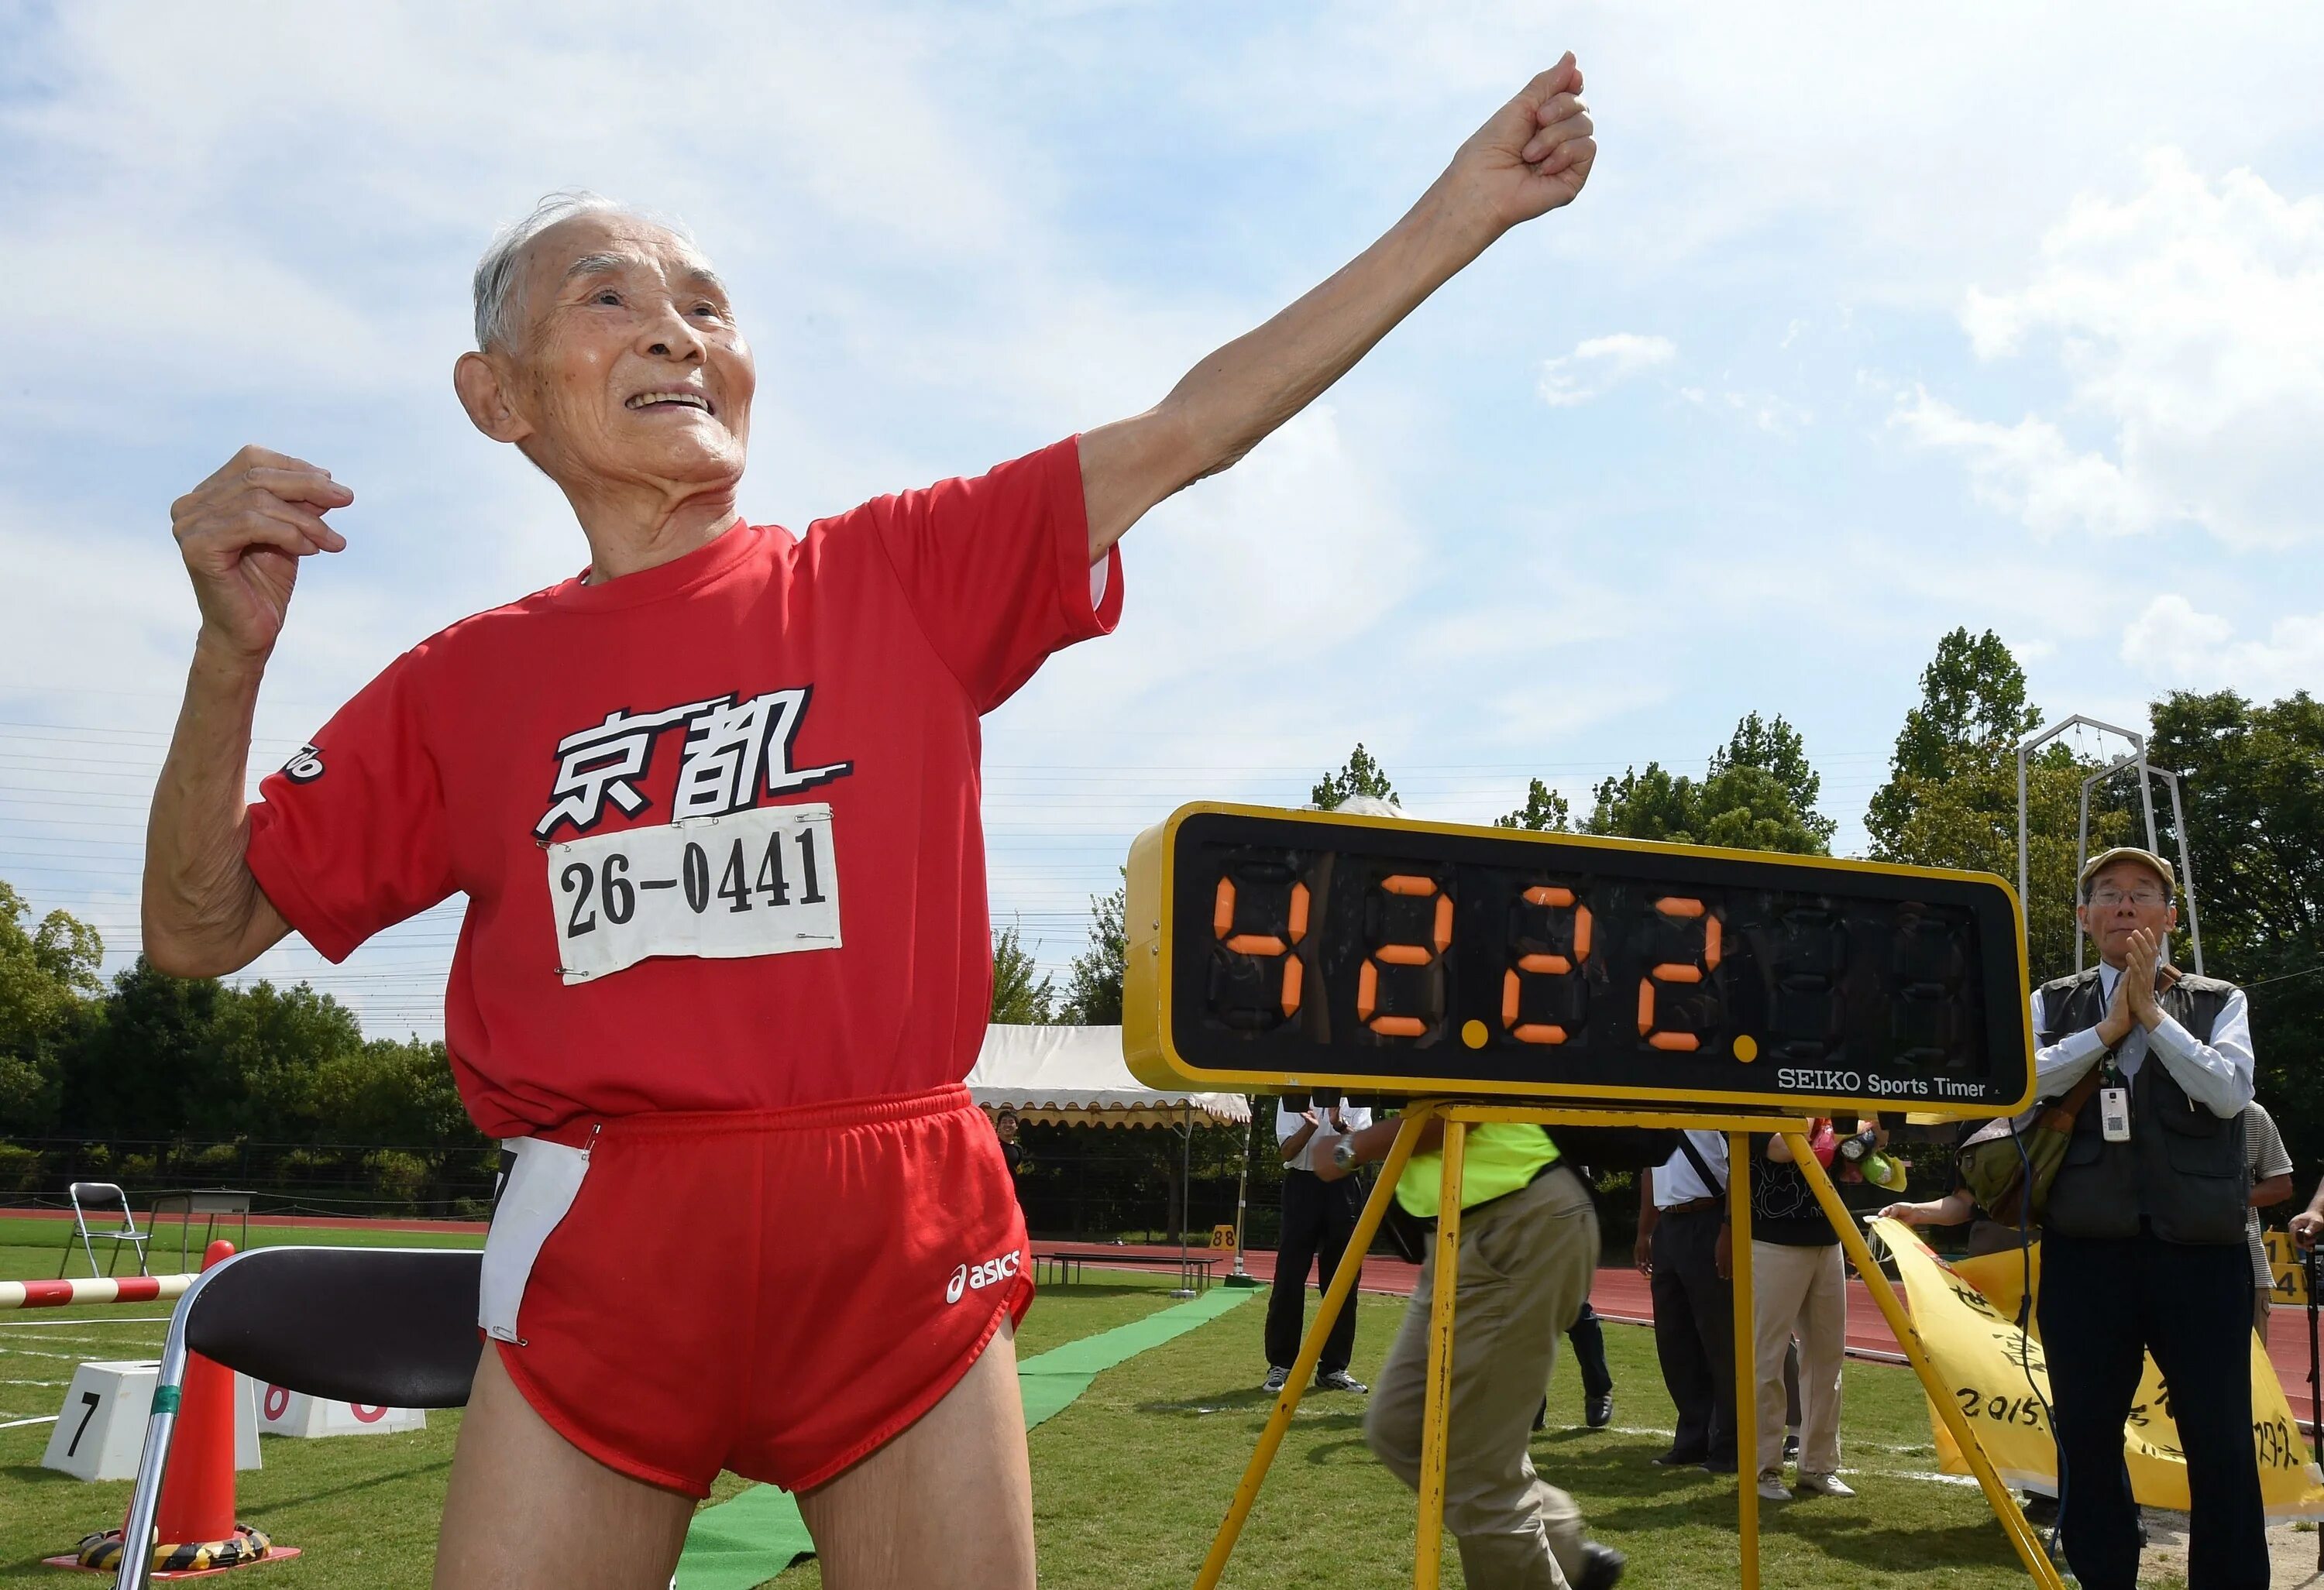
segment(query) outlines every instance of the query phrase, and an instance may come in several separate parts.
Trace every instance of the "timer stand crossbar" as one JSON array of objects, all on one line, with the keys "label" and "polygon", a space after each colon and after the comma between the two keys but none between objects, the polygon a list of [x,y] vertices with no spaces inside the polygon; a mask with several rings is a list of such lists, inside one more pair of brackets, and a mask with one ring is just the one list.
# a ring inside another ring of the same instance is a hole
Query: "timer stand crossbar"
[{"label": "timer stand crossbar", "polygon": [[[1630,1126],[1719,1131],[1729,1135],[1730,1166],[1748,1165],[1749,1134],[1782,1135],[1852,1264],[1857,1268],[2032,1578],[2043,1590],[2063,1590],[2060,1574],[1936,1373],[1896,1294],[1877,1265],[1827,1172],[1807,1146],[1805,1119],[1734,1113],[1614,1111],[1431,1098],[1408,1104],[1387,1159],[1287,1377],[1194,1582],[1194,1590],[1216,1587],[1313,1374],[1332,1325],[1350,1301],[1359,1259],[1367,1251],[1426,1124],[1443,1122],[1442,1178],[1425,1408],[1415,1576],[1415,1590],[1437,1590],[1440,1581],[1450,1386],[1460,1232],[1460,1198],[1466,1135],[1471,1126],[1509,1122],[1556,1126]],[[1756,1384],[1748,1179],[1730,1176],[1738,1454],[1748,1457],[1757,1451],[1757,1398],[1744,1392]],[[1739,1590],[1759,1590],[1758,1503],[1755,1459],[1738,1465]]]}]

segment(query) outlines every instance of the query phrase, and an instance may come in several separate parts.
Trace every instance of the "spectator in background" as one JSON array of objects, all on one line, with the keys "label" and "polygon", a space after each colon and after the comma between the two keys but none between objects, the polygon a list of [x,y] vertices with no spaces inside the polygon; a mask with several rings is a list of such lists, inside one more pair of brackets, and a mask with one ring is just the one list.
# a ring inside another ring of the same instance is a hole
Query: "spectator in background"
[{"label": "spectator in background", "polygon": [[1681,1146],[1659,1169],[1641,1172],[1637,1265],[1650,1279],[1658,1361],[1678,1415],[1672,1448],[1653,1461],[1665,1466],[1698,1465],[1714,1473],[1732,1473],[1738,1468],[1733,1301],[1726,1185],[1728,1149],[1726,1135],[1711,1130],[1683,1133]]},{"label": "spectator in background", "polygon": [[[1265,1324],[1265,1343],[1269,1366],[1264,1385],[1268,1392],[1281,1392],[1296,1358],[1304,1330],[1305,1290],[1310,1265],[1316,1266],[1318,1292],[1327,1290],[1345,1253],[1360,1213],[1363,1184],[1354,1178],[1326,1180],[1317,1175],[1316,1153],[1336,1139],[1371,1126],[1371,1111],[1333,1099],[1326,1109],[1293,1110],[1278,1099],[1276,1129],[1285,1169],[1277,1260]],[[1350,1374],[1357,1311],[1352,1294],[1332,1327],[1317,1365],[1317,1389],[1365,1392],[1369,1388]]]},{"label": "spectator in background", "polygon": [[2038,1225],[2022,1230],[2018,1226],[1994,1219],[1977,1201],[1960,1176],[1959,1153],[1973,1143],[2001,1133],[2022,1129],[2039,1110],[2038,1106],[2025,1117],[1963,1123],[1950,1165],[1950,1186],[1941,1199],[1916,1202],[1895,1202],[1882,1209],[1878,1214],[1913,1227],[1970,1225],[1966,1256],[1972,1257],[2012,1250],[2042,1238]]},{"label": "spectator in background", "polygon": [[1022,1178],[1028,1158],[1019,1139],[1020,1122],[1015,1110],[1003,1107],[994,1117],[995,1129],[1014,1193],[1022,1212],[1024,1199]]},{"label": "spectator in background", "polygon": [[2264,1341],[2273,1293],[2273,1275],[2262,1235],[2261,1209],[2284,1201],[2292,1192],[2292,1164],[2279,1130],[2267,1110],[2255,1100],[2244,1111],[2245,1158],[2251,1186],[2246,1218],[2246,1234],[2255,1278],[2254,1328]]},{"label": "spectator in background", "polygon": [[[1782,1502],[1801,1494],[1847,1497],[1856,1493],[1839,1476],[1839,1425],[1846,1325],[1845,1271],[1836,1234],[1783,1138],[1754,1135],[1748,1183],[1752,1219],[1752,1277],[1757,1414],[1757,1487],[1761,1497]],[[1803,1415],[1796,1488],[1786,1488],[1783,1481],[1784,1389],[1784,1356],[1795,1335],[1798,1346],[1798,1384]],[[1830,1123],[1818,1119],[1812,1137],[1829,1139]]]}]

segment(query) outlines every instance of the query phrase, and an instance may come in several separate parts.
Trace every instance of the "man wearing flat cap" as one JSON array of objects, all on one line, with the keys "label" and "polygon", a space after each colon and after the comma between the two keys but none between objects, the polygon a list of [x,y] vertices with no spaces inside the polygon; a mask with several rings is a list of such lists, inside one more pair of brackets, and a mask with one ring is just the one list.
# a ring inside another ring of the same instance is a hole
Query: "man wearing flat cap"
[{"label": "man wearing flat cap", "polygon": [[2092,1078],[2047,1202],[2039,1317],[2052,1381],[2063,1500],[2061,1528],[2067,1560],[2085,1590],[2135,1590],[2139,1552],[2138,1523],[2123,1458],[2124,1427],[2149,1352],[2163,1374],[2186,1462],[2191,1503],[2188,1583],[2200,1590],[2266,1590],[2270,1571],[2251,1422],[2249,1263],[2243,1239],[2247,1190],[2242,1114],[2254,1097],[2254,1062],[2246,993],[2224,981],[2181,973],[2167,963],[2176,879],[2168,862],[2144,850],[2121,846],[2098,854],[2080,874],[2078,921],[2098,948],[2098,966],[2035,989],[2032,1008],[2039,1093],[2056,1098]]}]

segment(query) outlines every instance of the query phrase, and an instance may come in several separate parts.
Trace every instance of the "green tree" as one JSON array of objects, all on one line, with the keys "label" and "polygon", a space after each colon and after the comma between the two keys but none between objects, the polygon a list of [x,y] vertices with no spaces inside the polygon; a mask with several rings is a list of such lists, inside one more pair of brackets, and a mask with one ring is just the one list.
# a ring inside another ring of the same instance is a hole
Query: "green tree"
[{"label": "green tree", "polygon": [[316,1069],[311,1086],[315,1137],[325,1143],[444,1147],[452,1150],[483,1149],[488,1144],[472,1125],[459,1098],[444,1043],[412,1040],[373,1039],[326,1059]]},{"label": "green tree", "polygon": [[1126,885],[1103,896],[1092,896],[1092,916],[1087,948],[1071,962],[1066,987],[1060,997],[1056,1019],[1068,1024],[1098,1025],[1117,1025],[1122,1021],[1123,978],[1126,952]]},{"label": "green tree", "polygon": [[2014,749],[2042,722],[2040,710],[2028,700],[2025,676],[2004,642],[1990,630],[1972,639],[1964,626],[1941,638],[1934,658],[1921,675],[1922,700],[1908,712],[1893,752],[1890,780],[1872,798],[1866,821],[1877,856],[1895,852],[1917,804],[1966,768],[2011,762],[2013,769],[2012,811],[2014,814]]},{"label": "green tree", "polygon": [[1334,810],[1353,796],[1366,795],[1394,803],[1397,797],[1383,769],[1359,741],[1344,767],[1336,773],[1328,773],[1312,787],[1311,799],[1314,804],[1323,810]]},{"label": "green tree", "polygon": [[1051,977],[1038,973],[1033,956],[1022,944],[1019,928],[1013,924],[993,934],[993,975],[990,1020],[995,1023],[1015,1025],[1046,1025],[1053,1021],[1056,995]]},{"label": "green tree", "polygon": [[[2266,705],[2225,692],[2209,694],[2173,693],[2153,706],[2150,758],[2181,773],[2188,845],[2207,971],[2249,988],[2259,1096],[2275,1116],[2302,1171],[2301,1191],[2312,1187],[2324,1151],[2324,703],[2303,691]],[[2165,854],[2177,857],[2168,804],[2156,792]]]},{"label": "green tree", "polygon": [[[1922,675],[1922,700],[1909,711],[1895,747],[1889,780],[1872,798],[1866,819],[1875,858],[1895,862],[1993,873],[2016,884],[2018,826],[2015,747],[2041,721],[2040,709],[2027,700],[2024,675],[1997,635],[1957,629],[1941,639],[1933,660]],[[2071,970],[2075,960],[2074,877],[2081,783],[2098,765],[2055,740],[2031,758],[2027,778],[2027,896],[2024,901],[2030,975],[2036,983]],[[2133,841],[2138,828],[2124,797],[2135,788],[2119,778],[2092,789],[2091,849]]]},{"label": "green tree", "polygon": [[1728,746],[1713,753],[1708,772],[1712,780],[1735,768],[1757,768],[1770,774],[1780,783],[1804,827],[1826,851],[1838,823],[1816,812],[1822,780],[1807,758],[1802,734],[1779,713],[1768,721],[1754,711],[1739,721]]},{"label": "green tree", "polygon": [[1799,803],[1803,795],[1811,802],[1821,787],[1796,732],[1778,716],[1770,725],[1754,713],[1740,721],[1728,746],[1713,752],[1704,779],[1673,774],[1655,762],[1600,782],[1582,832],[1618,837],[1801,854],[1827,854],[1833,824]]},{"label": "green tree", "polygon": [[60,910],[51,912],[31,932],[23,925],[30,907],[7,884],[0,881],[0,1132],[36,1136],[54,1130],[63,1099],[64,1074],[69,1057],[83,1040],[103,987],[97,973],[104,950],[96,931]]},{"label": "green tree", "polygon": [[1494,819],[1495,827],[1546,832],[1570,832],[1572,827],[1570,804],[1563,795],[1550,788],[1538,777],[1530,780],[1526,804],[1504,816]]}]

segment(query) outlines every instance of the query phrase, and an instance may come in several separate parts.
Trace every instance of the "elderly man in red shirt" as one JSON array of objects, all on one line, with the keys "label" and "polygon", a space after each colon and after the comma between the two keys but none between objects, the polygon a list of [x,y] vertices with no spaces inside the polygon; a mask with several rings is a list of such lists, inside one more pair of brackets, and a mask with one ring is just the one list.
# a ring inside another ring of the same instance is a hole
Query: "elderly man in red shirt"
[{"label": "elderly man in red shirt", "polygon": [[660,1586],[669,1576],[695,1505],[722,1467],[797,1490],[831,1585],[1030,1586],[1034,1532],[1011,1332],[1030,1298],[1023,1225],[996,1140],[960,1084],[977,1053],[989,1000],[990,950],[979,802],[979,723],[1057,649],[1112,629],[1123,597],[1118,539],[1157,501],[1241,458],[1505,231],[1574,198],[1595,155],[1570,55],[1497,110],[1406,216],[1353,262],[1268,323],[1202,360],[1157,406],[968,479],[876,500],[794,533],[738,513],[756,369],[724,288],[690,237],[602,199],[562,195],[496,242],[475,277],[477,349],[456,362],[456,394],[481,432],[515,446],[566,492],[590,552],[584,573],[420,641],[355,696],[244,804],[253,708],[304,556],[346,546],[325,517],[354,494],[316,464],[250,446],[173,506],[173,528],[202,613],[185,703],[152,805],[143,899],[145,951],[177,975],[230,974],[294,930],[336,961],[375,933],[459,892],[468,904],[447,993],[447,1043],[466,1108],[515,1154],[484,1255],[482,1357],[450,1479],[435,1579],[440,1586]]}]

